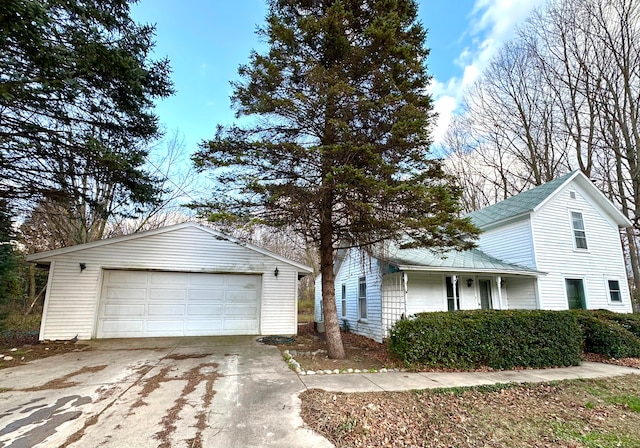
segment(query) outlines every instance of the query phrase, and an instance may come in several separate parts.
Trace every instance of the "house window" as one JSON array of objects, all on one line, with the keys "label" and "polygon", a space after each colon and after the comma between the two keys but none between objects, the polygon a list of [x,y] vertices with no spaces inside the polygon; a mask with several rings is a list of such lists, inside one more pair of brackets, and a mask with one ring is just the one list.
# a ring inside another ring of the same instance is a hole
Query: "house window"
[{"label": "house window", "polygon": [[359,319],[367,319],[367,309],[366,286],[366,277],[359,277],[358,298]]},{"label": "house window", "polygon": [[459,282],[455,282],[455,293],[454,295],[453,277],[446,277],[446,286],[447,300],[448,310],[451,311],[460,310]]},{"label": "house window", "polygon": [[346,316],[347,312],[346,291],[346,285],[342,283],[341,290],[341,314],[344,318]]},{"label": "house window", "polygon": [[621,292],[620,288],[620,284],[618,280],[608,280],[608,285],[610,301],[613,302],[622,302]]},{"label": "house window", "polygon": [[583,219],[582,213],[578,212],[571,212],[571,216],[574,239],[576,249],[587,249],[587,242],[585,229]]}]

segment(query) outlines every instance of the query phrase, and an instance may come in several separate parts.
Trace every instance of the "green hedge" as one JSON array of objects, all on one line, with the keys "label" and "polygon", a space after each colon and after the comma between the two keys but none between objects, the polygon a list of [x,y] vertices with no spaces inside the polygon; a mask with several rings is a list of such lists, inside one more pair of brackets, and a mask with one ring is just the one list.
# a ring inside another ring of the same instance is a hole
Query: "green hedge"
[{"label": "green hedge", "polygon": [[408,366],[421,366],[465,369],[486,366],[498,369],[507,369],[517,367],[538,367],[579,365],[582,339],[581,331],[576,315],[568,312],[533,310],[478,311],[469,311],[422,313],[411,319],[398,321],[390,331],[390,349]]},{"label": "green hedge", "polygon": [[640,338],[640,314],[617,313],[606,310],[594,310],[592,311],[581,311],[603,320],[612,321],[618,324],[633,334],[635,337]]},{"label": "green hedge", "polygon": [[602,310],[596,311],[574,311],[583,332],[583,348],[584,352],[601,354],[613,358],[640,357],[640,339],[638,335],[640,331],[640,315],[620,314]]}]

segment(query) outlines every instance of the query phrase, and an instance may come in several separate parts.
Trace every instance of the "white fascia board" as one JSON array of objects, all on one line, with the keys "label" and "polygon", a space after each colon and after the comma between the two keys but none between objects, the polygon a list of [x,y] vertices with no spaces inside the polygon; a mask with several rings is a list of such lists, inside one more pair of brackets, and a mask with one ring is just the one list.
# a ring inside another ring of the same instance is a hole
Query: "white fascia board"
[{"label": "white fascia board", "polygon": [[309,273],[313,272],[312,268],[288,259],[265,249],[241,241],[235,238],[228,236],[209,228],[193,222],[187,222],[148,231],[96,241],[29,255],[26,258],[28,262],[48,261],[52,258],[61,255],[131,240],[155,235],[177,230],[184,228],[191,227],[207,232],[216,238],[225,240],[241,246],[253,251],[277,260],[294,267],[300,272]]},{"label": "white fascia board", "polygon": [[538,277],[542,275],[547,275],[547,273],[539,271],[522,271],[516,270],[512,271],[508,271],[489,269],[456,268],[423,266],[407,265],[399,265],[398,269],[402,271],[413,271],[436,272],[453,272],[476,273],[500,275],[517,275],[534,277]]},{"label": "white fascia board", "polygon": [[533,212],[536,212],[546,205],[550,201],[562,190],[569,184],[575,180],[595,201],[604,211],[612,217],[619,227],[624,228],[632,226],[632,223],[593,183],[590,179],[585,176],[581,171],[577,170],[574,174],[567,179],[564,183],[556,188],[554,192],[534,208]]}]

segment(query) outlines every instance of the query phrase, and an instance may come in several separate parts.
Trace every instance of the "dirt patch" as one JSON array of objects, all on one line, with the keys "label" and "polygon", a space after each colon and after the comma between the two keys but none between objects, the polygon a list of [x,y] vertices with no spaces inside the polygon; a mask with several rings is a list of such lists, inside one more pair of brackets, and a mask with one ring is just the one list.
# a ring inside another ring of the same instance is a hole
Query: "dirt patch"
[{"label": "dirt patch", "polygon": [[336,369],[343,370],[348,368],[365,370],[400,367],[400,363],[389,354],[387,345],[379,343],[369,338],[352,333],[343,332],[342,337],[346,358],[339,360],[329,359],[327,355],[327,347],[325,335],[316,333],[306,332],[295,337],[295,341],[291,344],[284,344],[276,346],[282,351],[288,350],[304,370],[332,370]]},{"label": "dirt patch", "polygon": [[388,393],[331,393],[313,389],[301,394],[303,420],[314,430],[326,437],[338,447],[378,446],[383,447],[573,447],[637,447],[640,439],[640,378],[636,375],[594,380],[581,380],[535,385],[498,385],[482,387]]},{"label": "dirt patch", "polygon": [[50,381],[42,385],[28,388],[17,389],[21,391],[38,391],[69,388],[80,384],[69,380],[74,377],[88,373],[94,373],[105,369],[108,365],[97,365],[99,366],[86,367],[70,373],[59,378]]},{"label": "dirt patch", "polygon": [[0,369],[13,367],[25,364],[34,360],[62,354],[72,352],[84,351],[89,349],[89,345],[69,341],[39,342],[37,334],[34,336],[25,336],[5,338],[0,339],[0,355],[2,355],[2,359],[0,359]]}]

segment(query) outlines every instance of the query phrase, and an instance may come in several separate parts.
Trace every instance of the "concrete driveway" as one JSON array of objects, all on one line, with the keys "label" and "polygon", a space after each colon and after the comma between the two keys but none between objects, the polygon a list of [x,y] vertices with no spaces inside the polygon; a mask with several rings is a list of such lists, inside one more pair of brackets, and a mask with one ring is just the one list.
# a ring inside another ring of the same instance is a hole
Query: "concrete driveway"
[{"label": "concrete driveway", "polygon": [[0,370],[0,447],[7,448],[43,446],[50,447],[248,447],[276,446],[299,447],[332,447],[328,441],[305,427],[299,415],[299,393],[306,389],[296,374],[287,368],[276,348],[255,342],[255,337],[198,337],[194,338],[169,338],[90,341],[90,349],[40,360],[15,368]]}]

